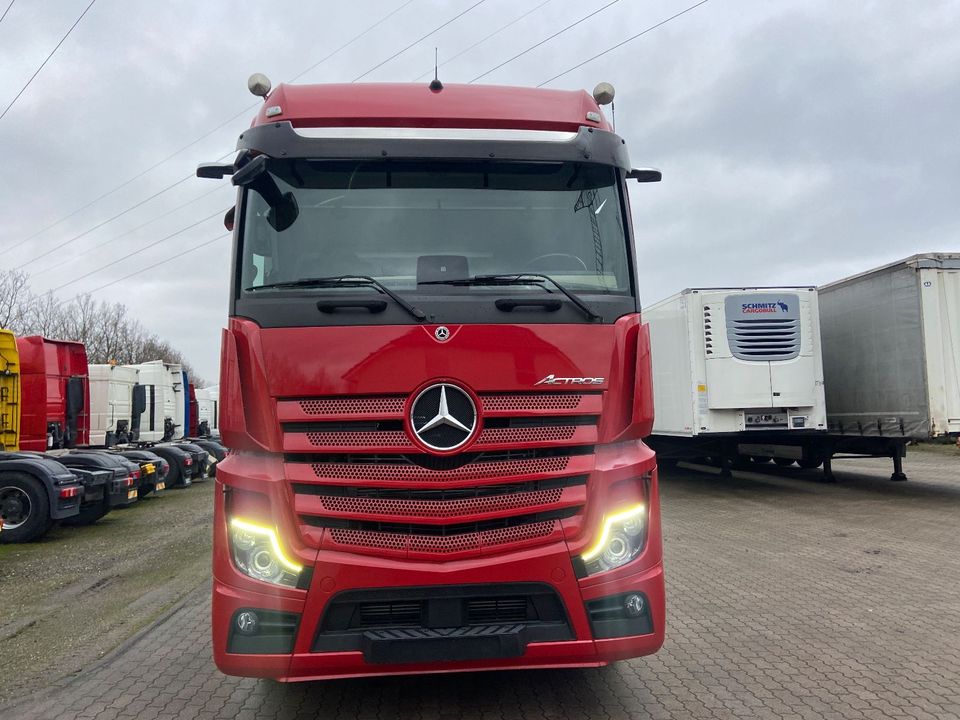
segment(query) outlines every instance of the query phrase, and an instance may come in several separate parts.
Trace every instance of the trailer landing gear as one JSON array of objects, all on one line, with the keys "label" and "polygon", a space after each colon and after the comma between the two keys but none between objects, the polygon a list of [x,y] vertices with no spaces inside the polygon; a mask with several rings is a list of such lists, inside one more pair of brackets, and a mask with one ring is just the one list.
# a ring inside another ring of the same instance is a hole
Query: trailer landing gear
[{"label": "trailer landing gear", "polygon": [[833,483],[837,482],[832,470],[832,457],[828,454],[823,461],[823,474],[822,481],[825,483]]},{"label": "trailer landing gear", "polygon": [[890,478],[891,481],[907,481],[908,479],[902,468],[902,455],[899,448],[895,448],[892,453],[892,457],[894,465],[894,471]]}]

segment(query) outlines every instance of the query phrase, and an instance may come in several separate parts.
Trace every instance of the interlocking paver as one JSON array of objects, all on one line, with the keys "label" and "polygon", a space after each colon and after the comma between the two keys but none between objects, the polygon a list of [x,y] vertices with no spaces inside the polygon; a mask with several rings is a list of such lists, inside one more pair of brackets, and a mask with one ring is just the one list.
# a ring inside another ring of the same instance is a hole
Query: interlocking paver
[{"label": "interlocking paver", "polygon": [[920,453],[908,456],[909,483],[888,483],[889,467],[882,461],[858,461],[835,465],[840,484],[819,484],[813,472],[781,470],[729,479],[679,468],[662,479],[668,597],[667,641],[660,654],[593,670],[503,672],[355,680],[290,685],[222,676],[210,657],[208,588],[197,588],[177,611],[129,645],[67,682],[0,710],[4,720],[163,718],[243,719],[284,718],[474,718],[483,720],[589,718],[768,718],[778,720],[821,718],[960,718],[960,461],[945,455]]}]

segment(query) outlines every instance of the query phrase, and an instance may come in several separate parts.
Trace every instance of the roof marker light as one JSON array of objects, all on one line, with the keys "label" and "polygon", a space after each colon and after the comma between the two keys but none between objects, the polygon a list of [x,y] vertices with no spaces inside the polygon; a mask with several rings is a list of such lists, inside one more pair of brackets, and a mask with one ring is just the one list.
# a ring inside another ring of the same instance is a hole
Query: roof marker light
[{"label": "roof marker light", "polygon": [[593,97],[598,104],[599,105],[607,105],[613,102],[615,95],[615,90],[612,84],[605,82],[599,82],[593,90]]},{"label": "roof marker light", "polygon": [[263,73],[253,73],[248,80],[248,90],[256,96],[266,98],[272,87],[271,82]]}]

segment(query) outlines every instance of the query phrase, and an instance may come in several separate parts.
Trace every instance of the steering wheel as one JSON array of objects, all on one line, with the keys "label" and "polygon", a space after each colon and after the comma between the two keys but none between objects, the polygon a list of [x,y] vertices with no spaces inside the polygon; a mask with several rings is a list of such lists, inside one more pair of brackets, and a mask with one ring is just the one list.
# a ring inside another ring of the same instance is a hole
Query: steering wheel
[{"label": "steering wheel", "polygon": [[543,260],[554,258],[561,258],[574,261],[583,271],[588,271],[588,268],[584,261],[579,257],[568,253],[551,253],[534,257],[525,264],[525,269],[529,269],[532,270],[534,265]]}]

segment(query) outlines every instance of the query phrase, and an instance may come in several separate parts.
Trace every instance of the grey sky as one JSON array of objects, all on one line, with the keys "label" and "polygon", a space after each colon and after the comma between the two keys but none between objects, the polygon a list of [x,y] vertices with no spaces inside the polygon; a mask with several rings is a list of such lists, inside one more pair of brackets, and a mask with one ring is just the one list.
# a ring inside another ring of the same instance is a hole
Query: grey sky
[{"label": "grey sky", "polygon": [[[960,249],[960,138],[960,4],[952,2],[713,1],[554,82],[551,87],[590,89],[601,79],[617,86],[617,131],[628,139],[634,163],[662,167],[665,182],[631,189],[641,262],[642,297],[648,303],[689,285],[818,284],[915,252]],[[6,249],[194,140],[254,102],[244,87],[248,74],[261,70],[277,83],[297,75],[404,0],[333,2],[162,2],[99,0],[0,125],[3,171],[0,175],[0,249]],[[229,248],[225,238],[172,263],[95,293],[98,298],[123,301],[146,326],[172,341],[211,379],[217,376],[219,332],[225,321]],[[26,268],[36,291],[54,288],[228,206],[233,200],[229,185],[125,237],[118,236],[215,188],[210,182],[192,179]],[[534,85],[690,5],[694,0],[622,0],[579,26],[484,78],[490,84]],[[1,257],[2,268],[15,267],[100,223],[233,149],[252,112],[244,115],[111,196]],[[8,103],[90,0],[17,1],[0,27],[0,106]],[[357,76],[477,1],[415,0],[385,24],[303,77],[300,82],[347,81]],[[364,78],[371,81],[410,81],[430,69],[436,44],[442,61],[543,1],[487,0],[460,19]],[[444,82],[466,82],[610,0],[553,0],[508,30],[440,69]],[[58,292],[65,298],[88,291],[220,235],[223,227],[217,217]]]}]

